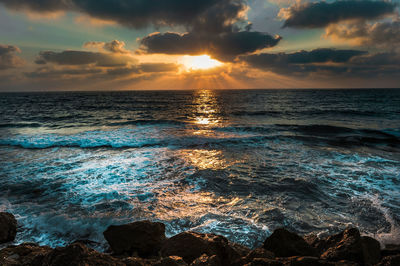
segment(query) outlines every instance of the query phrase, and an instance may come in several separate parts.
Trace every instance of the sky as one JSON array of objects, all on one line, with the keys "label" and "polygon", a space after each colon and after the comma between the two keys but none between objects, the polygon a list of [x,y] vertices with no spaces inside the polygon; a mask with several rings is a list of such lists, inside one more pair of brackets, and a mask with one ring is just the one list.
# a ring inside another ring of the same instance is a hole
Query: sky
[{"label": "sky", "polygon": [[137,90],[224,89],[271,88],[385,88],[400,87],[400,31],[399,0],[384,1],[374,0],[315,1],[301,0],[64,0],[0,0],[0,91]]}]

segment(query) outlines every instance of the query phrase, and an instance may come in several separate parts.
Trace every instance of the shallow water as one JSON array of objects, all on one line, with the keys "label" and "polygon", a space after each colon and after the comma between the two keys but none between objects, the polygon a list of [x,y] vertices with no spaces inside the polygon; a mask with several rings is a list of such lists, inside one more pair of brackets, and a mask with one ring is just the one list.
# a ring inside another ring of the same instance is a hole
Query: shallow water
[{"label": "shallow water", "polygon": [[400,90],[269,90],[219,91],[206,90],[202,91],[183,91],[56,93],[30,93],[0,94],[0,210],[6,210],[15,214],[20,225],[16,243],[27,241],[54,246],[64,245],[77,239],[95,240],[97,249],[105,248],[102,233],[108,225],[144,219],[158,220],[166,223],[168,236],[186,230],[192,230],[222,234],[232,240],[252,247],[257,246],[276,228],[282,226],[301,234],[315,233],[324,234],[336,232],[350,225],[358,226],[363,233],[376,237],[384,243],[399,241],[400,205]]}]

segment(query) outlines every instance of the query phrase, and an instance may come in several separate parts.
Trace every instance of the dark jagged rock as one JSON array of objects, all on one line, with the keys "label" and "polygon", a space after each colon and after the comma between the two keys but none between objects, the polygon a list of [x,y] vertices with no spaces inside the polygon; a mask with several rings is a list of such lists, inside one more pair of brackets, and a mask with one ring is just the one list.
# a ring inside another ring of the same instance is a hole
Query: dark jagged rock
[{"label": "dark jagged rock", "polygon": [[284,266],[284,264],[280,261],[272,259],[264,258],[255,258],[249,263],[245,264],[245,266]]},{"label": "dark jagged rock", "polygon": [[155,259],[147,259],[136,257],[125,257],[120,259],[123,264],[127,266],[148,266],[152,265],[158,261]]},{"label": "dark jagged rock", "polygon": [[360,266],[360,264],[356,262],[344,260],[340,260],[340,261],[335,262],[331,265],[340,266]]},{"label": "dark jagged rock", "polygon": [[288,231],[285,229],[281,228],[275,230],[272,235],[265,240],[263,247],[265,249],[271,251],[278,257],[303,256],[317,256],[318,252],[312,247],[301,237],[294,233]]},{"label": "dark jagged rock", "polygon": [[238,244],[239,243],[228,242],[228,243],[233,249],[237,251],[240,256],[241,257],[242,257],[246,256],[250,251],[251,253],[251,249],[248,248],[248,247]]},{"label": "dark jagged rock", "polygon": [[4,212],[0,212],[0,243],[4,243],[9,242],[14,240],[16,235],[17,229],[17,222],[14,216],[10,213]]},{"label": "dark jagged rock", "polygon": [[316,245],[319,241],[320,240],[317,235],[313,234],[309,235],[307,235],[302,238],[310,245],[310,246],[315,247]]},{"label": "dark jagged rock", "polygon": [[190,265],[191,266],[219,266],[220,264],[220,262],[216,255],[208,256],[207,254],[203,254],[203,255],[193,261]]},{"label": "dark jagged rock", "polygon": [[170,257],[163,258],[152,265],[155,266],[185,266],[189,265],[180,257],[176,256],[168,256]]},{"label": "dark jagged rock", "polygon": [[128,224],[116,226],[114,225],[109,226],[105,232],[103,233],[112,250],[116,254],[126,254],[130,255],[136,251],[141,257],[148,257],[153,255],[157,255],[162,243],[165,239],[165,226],[163,223],[146,221],[139,221]]},{"label": "dark jagged rock", "polygon": [[384,249],[381,252],[382,257],[394,255],[400,255],[400,245],[388,244],[390,245],[386,245]]},{"label": "dark jagged rock", "polygon": [[390,255],[392,256],[387,256],[382,259],[377,265],[378,266],[399,266],[400,264],[400,255]]},{"label": "dark jagged rock", "polygon": [[50,252],[44,257],[43,261],[43,265],[56,266],[68,266],[72,265],[81,266],[97,265],[102,266],[122,266],[126,265],[119,260],[109,255],[101,253],[87,247],[81,243],[75,243],[64,247],[60,247],[56,248]]},{"label": "dark jagged rock", "polygon": [[252,250],[245,256],[239,259],[239,260],[234,263],[235,266],[240,266],[251,262],[256,258],[261,258],[274,259],[274,253],[263,248],[257,248],[253,250]]},{"label": "dark jagged rock", "polygon": [[26,243],[16,246],[10,246],[1,250],[0,251],[0,265],[5,266],[27,265],[36,266],[42,265],[43,259],[48,253],[52,251],[51,247],[45,246],[39,246],[33,243]]},{"label": "dark jagged rock", "polygon": [[[52,248],[31,243],[25,243],[17,246],[12,245],[0,250],[0,266],[11,266],[23,265],[36,266],[64,266],[68,265],[87,266],[96,265],[117,266],[121,265],[130,266],[221,266],[230,265],[234,266],[253,265],[282,266],[355,266],[373,265],[382,266],[400,266],[400,245],[389,245],[381,252],[379,242],[371,237],[361,236],[359,230],[352,228],[320,240],[317,236],[308,236],[304,239],[297,235],[282,229],[277,230],[264,242],[264,247],[251,250],[238,244],[231,243],[225,237],[213,234],[204,234],[193,232],[184,232],[165,240],[164,224],[144,221],[109,229],[106,236],[109,232],[116,242],[120,238],[124,241],[130,241],[121,243],[123,248],[122,253],[107,254],[99,252],[86,246],[86,244],[95,244],[90,241],[76,241],[65,247]],[[318,253],[312,256],[298,255],[292,256],[288,254],[296,253],[312,253]],[[132,252],[146,256],[158,254],[149,258],[131,256]],[[120,237],[125,231],[127,238]]]},{"label": "dark jagged rock", "polygon": [[329,237],[316,243],[316,247],[322,252],[321,258],[333,261],[346,260],[354,261],[360,263],[360,264],[371,265],[378,263],[381,257],[380,250],[380,245],[378,241],[372,238],[365,236],[361,237],[359,231],[355,228],[351,228],[344,231],[338,234]]},{"label": "dark jagged rock", "polygon": [[371,265],[375,264],[379,262],[381,258],[381,254],[380,243],[376,240],[373,238],[366,236],[362,236],[361,239],[361,247],[363,260],[362,262],[367,265]]},{"label": "dark jagged rock", "polygon": [[209,256],[216,255],[222,265],[230,265],[236,260],[240,258],[239,253],[233,248],[229,244],[228,240],[222,236],[211,234],[204,234],[193,232],[183,232],[166,240],[163,244],[161,250],[162,256],[169,256],[174,255],[182,257],[188,264],[192,263],[197,258],[205,254]]},{"label": "dark jagged rock", "polygon": [[326,261],[319,258],[317,257],[306,256],[302,257],[292,257],[282,260],[281,261],[285,264],[283,265],[298,266],[308,266],[312,265],[313,266],[334,266],[335,264],[331,262]]}]

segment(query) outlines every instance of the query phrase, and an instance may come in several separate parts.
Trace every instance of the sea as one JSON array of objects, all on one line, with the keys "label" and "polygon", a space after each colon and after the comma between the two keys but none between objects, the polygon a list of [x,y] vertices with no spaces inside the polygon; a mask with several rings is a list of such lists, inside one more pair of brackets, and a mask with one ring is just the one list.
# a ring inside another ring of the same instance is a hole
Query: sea
[{"label": "sea", "polygon": [[294,89],[290,90],[215,90],[4,93],[0,93],[0,211],[12,212],[18,220],[18,234],[14,243],[33,242],[54,247],[66,245],[76,240],[85,240],[98,250],[108,247],[101,233],[110,225],[124,224],[140,220],[160,221],[165,223],[167,237],[188,230],[224,235],[230,240],[251,247],[258,247],[277,228],[284,227],[301,235],[314,234],[321,236],[338,232],[348,227],[358,227],[362,234],[377,238],[383,244],[400,241],[400,89]]}]

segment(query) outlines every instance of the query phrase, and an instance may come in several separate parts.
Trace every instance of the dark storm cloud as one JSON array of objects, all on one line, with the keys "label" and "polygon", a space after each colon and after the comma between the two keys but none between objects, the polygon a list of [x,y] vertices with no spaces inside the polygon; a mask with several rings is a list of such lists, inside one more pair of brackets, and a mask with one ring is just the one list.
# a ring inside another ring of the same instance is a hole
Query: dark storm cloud
[{"label": "dark storm cloud", "polygon": [[400,67],[400,54],[395,52],[380,52],[382,53],[377,53],[375,54],[362,56],[353,58],[350,63],[363,66],[391,66]]},{"label": "dark storm cloud", "polygon": [[316,72],[324,73],[337,74],[349,71],[348,64],[354,58],[358,56],[365,55],[366,51],[352,50],[318,49],[317,49],[310,51],[301,51],[293,53],[281,53],[273,54],[265,53],[245,56],[239,57],[244,61],[251,66],[262,70],[266,70],[287,75],[299,75]]},{"label": "dark storm cloud", "polygon": [[245,56],[240,57],[251,65],[260,68],[267,68],[271,66],[281,65],[298,64],[323,63],[331,62],[340,63],[347,62],[353,57],[367,53],[365,51],[353,50],[344,50],[326,49],[322,48],[309,51],[301,51],[289,54],[285,53],[281,53],[273,54],[265,53]]},{"label": "dark storm cloud", "polygon": [[[4,3],[8,8],[23,10],[29,10],[37,12],[74,11],[80,12],[96,18],[113,21],[129,27],[141,27],[149,25],[167,25],[172,26],[177,25],[182,26],[189,32],[185,34],[173,33],[153,34],[143,38],[141,42],[143,50],[149,53],[184,54],[197,54],[206,52],[215,57],[224,60],[230,60],[239,55],[256,51],[260,49],[275,46],[279,41],[281,37],[274,37],[265,33],[250,31],[251,25],[244,16],[248,8],[246,0],[138,0],[134,1],[120,0],[61,0],[47,1],[41,0],[37,1],[19,0],[0,0],[0,3]],[[102,49],[114,52],[121,52],[123,47],[120,43],[104,43]],[[81,61],[92,60],[84,56]],[[102,45],[99,43],[91,43],[87,45]],[[90,54],[91,58],[96,56]]]},{"label": "dark storm cloud", "polygon": [[263,54],[243,56],[239,57],[250,66],[261,70],[274,72],[275,73],[290,76],[294,76],[306,78],[310,75],[314,77],[345,78],[360,78],[365,79],[379,77],[398,78],[400,74],[400,54],[393,52],[389,52],[370,54],[363,51],[354,50],[317,49],[310,51],[302,51],[288,54],[284,53],[272,54]]},{"label": "dark storm cloud", "polygon": [[[154,73],[155,74],[165,72],[178,71],[178,65],[170,63],[148,63],[138,64],[137,60],[128,55],[116,51],[107,53],[80,51],[68,51],[61,52],[47,51],[40,52],[36,62],[40,67],[30,72],[24,73],[26,78],[37,79],[50,79],[54,80],[59,79],[65,80],[77,78],[83,80],[93,80],[110,79],[110,80],[127,78]],[[100,43],[102,47],[108,44],[115,44],[115,47],[121,48],[120,42],[113,42],[109,43]],[[88,45],[97,47],[98,42],[93,42]]]},{"label": "dark storm cloud", "polygon": [[122,67],[114,67],[110,68],[98,67],[88,67],[84,65],[72,66],[64,66],[60,68],[55,68],[51,66],[47,67],[40,67],[33,71],[24,73],[25,77],[33,79],[83,79],[87,80],[94,79],[98,80],[101,79],[116,79],[125,77],[130,76],[138,76],[149,73],[158,73],[175,71],[179,70],[177,64],[157,63],[146,64],[134,65]]},{"label": "dark storm cloud", "polygon": [[265,48],[277,45],[281,38],[278,36],[274,37],[266,33],[245,31],[240,31],[238,32],[228,32],[216,34],[201,34],[191,33],[181,34],[172,32],[151,34],[145,37],[141,40],[142,50],[148,53],[179,54],[187,54],[194,55],[206,53],[217,59],[226,60],[230,60],[234,58],[238,55],[249,53]]},{"label": "dark storm cloud", "polygon": [[16,10],[31,10],[37,12],[49,12],[65,10],[71,7],[70,1],[64,0],[0,0],[0,3],[2,3],[7,7]]},{"label": "dark storm cloud", "polygon": [[126,26],[133,27],[143,27],[150,24],[157,25],[182,25],[197,29],[204,28],[208,30],[222,30],[227,24],[226,22],[237,18],[240,12],[246,8],[243,0],[142,0],[129,1],[125,0],[36,0],[0,0],[6,7],[16,10],[28,10],[36,12],[75,11],[90,15],[97,18],[114,21]]},{"label": "dark storm cloud", "polygon": [[70,69],[56,69],[49,67],[41,67],[43,68],[39,68],[34,71],[25,73],[25,76],[29,78],[36,79],[60,79],[68,77],[71,77],[76,78],[80,76],[85,77],[96,74],[98,74],[103,73],[101,69],[86,68]]},{"label": "dark storm cloud", "polygon": [[40,64],[53,63],[60,65],[81,65],[94,64],[98,66],[109,66],[113,67],[118,66],[123,66],[134,60],[130,57],[124,56],[116,56],[112,54],[101,53],[81,51],[66,51],[58,52],[48,51],[40,52],[39,57],[35,60],[36,64]]},{"label": "dark storm cloud", "polygon": [[23,65],[24,61],[19,57],[15,54],[21,52],[19,48],[17,46],[0,44],[0,70],[3,70],[18,67]]},{"label": "dark storm cloud", "polygon": [[366,20],[375,19],[395,12],[396,5],[392,3],[384,1],[373,1],[367,0],[363,1],[357,0],[348,0],[344,1],[338,1],[329,3],[324,1],[320,2],[308,3],[300,5],[295,5],[291,7],[282,9],[280,13],[285,19],[284,27],[307,28],[315,28],[324,27],[330,24],[345,20],[356,19],[362,19]]}]

